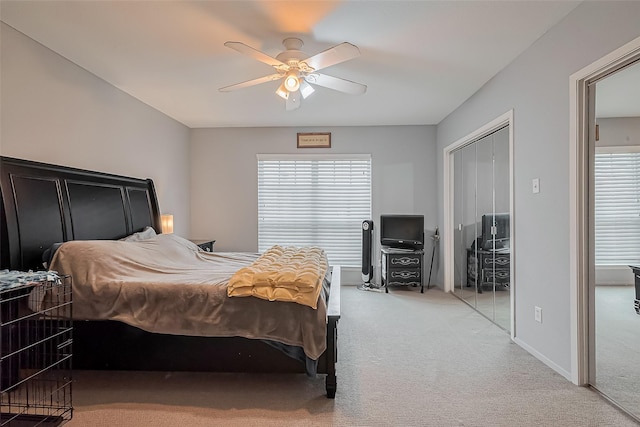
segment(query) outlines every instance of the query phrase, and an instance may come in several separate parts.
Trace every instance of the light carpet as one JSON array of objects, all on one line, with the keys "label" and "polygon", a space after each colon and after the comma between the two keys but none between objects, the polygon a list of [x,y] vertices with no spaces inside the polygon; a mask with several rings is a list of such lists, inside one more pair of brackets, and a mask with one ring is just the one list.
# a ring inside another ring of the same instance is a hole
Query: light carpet
[{"label": "light carpet", "polygon": [[636,426],[635,422],[590,389],[575,386],[511,341],[506,332],[480,315],[454,296],[433,287],[421,294],[418,288],[399,288],[391,290],[389,294],[357,290],[353,285],[342,288],[342,317],[339,324],[338,371],[338,388],[335,400],[325,398],[324,378],[310,379],[304,375],[77,371],[73,390],[74,418],[67,424],[71,427],[85,426],[152,427],[175,426],[560,426]]},{"label": "light carpet", "polygon": [[603,393],[640,419],[640,315],[636,314],[633,304],[635,297],[635,286],[596,286],[595,292],[596,302],[596,377],[595,386]]}]

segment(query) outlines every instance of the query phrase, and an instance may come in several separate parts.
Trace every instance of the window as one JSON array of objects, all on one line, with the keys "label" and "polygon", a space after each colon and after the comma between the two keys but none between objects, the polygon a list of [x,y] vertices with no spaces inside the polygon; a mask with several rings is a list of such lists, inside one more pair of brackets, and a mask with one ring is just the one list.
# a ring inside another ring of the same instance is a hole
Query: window
[{"label": "window", "polygon": [[371,217],[371,155],[258,155],[258,248],[261,253],[273,245],[294,246],[318,246],[325,250],[330,264],[339,264],[345,266],[359,266],[361,261],[362,221]]},{"label": "window", "polygon": [[[622,152],[614,147],[599,147],[595,156],[595,259],[596,265],[622,265],[635,264],[640,261],[640,152]],[[620,147],[628,150],[632,147]]]}]

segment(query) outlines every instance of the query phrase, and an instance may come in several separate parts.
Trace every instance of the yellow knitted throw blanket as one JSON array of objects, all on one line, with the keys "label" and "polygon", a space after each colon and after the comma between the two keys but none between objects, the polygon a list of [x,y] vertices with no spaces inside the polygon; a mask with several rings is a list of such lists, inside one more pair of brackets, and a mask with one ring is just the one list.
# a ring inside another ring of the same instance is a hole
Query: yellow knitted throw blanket
[{"label": "yellow knitted throw blanket", "polygon": [[271,301],[287,301],[309,306],[316,310],[319,295],[322,287],[322,283],[328,268],[327,258],[323,250],[317,247],[282,247],[277,245],[270,248],[265,252],[252,264],[239,270],[232,276],[227,289],[228,296],[252,296]]}]

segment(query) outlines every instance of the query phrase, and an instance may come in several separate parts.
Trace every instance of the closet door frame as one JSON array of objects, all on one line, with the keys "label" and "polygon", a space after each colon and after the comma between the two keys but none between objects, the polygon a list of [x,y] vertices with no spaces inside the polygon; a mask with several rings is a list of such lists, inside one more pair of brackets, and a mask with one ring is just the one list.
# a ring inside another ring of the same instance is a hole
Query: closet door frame
[{"label": "closet door frame", "polygon": [[443,149],[443,166],[444,186],[443,190],[444,210],[443,252],[444,256],[444,291],[454,293],[454,239],[453,230],[455,225],[454,212],[454,152],[458,149],[496,131],[505,126],[509,126],[509,188],[510,202],[509,200],[511,252],[510,275],[511,279],[510,292],[510,334],[512,339],[516,337],[515,312],[515,294],[516,290],[515,281],[516,237],[515,233],[513,167],[514,152],[513,147],[513,110],[510,110],[471,133],[451,144]]}]

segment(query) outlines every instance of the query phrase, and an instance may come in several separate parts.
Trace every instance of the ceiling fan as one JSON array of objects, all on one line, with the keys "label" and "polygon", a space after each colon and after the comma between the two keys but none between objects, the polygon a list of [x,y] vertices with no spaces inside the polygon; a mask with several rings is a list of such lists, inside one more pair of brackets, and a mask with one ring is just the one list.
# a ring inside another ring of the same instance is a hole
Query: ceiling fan
[{"label": "ceiling fan", "polygon": [[276,80],[285,79],[276,91],[279,96],[286,100],[286,110],[290,111],[300,107],[301,98],[305,99],[314,92],[312,84],[351,94],[361,94],[366,92],[367,86],[359,83],[319,73],[317,71],[354,58],[360,55],[360,51],[355,45],[345,42],[310,57],[300,50],[303,45],[302,39],[294,38],[287,38],[282,42],[286,49],[274,58],[241,42],[227,41],[224,45],[241,53],[274,67],[276,73],[240,83],[220,88],[221,92],[226,92]]}]

